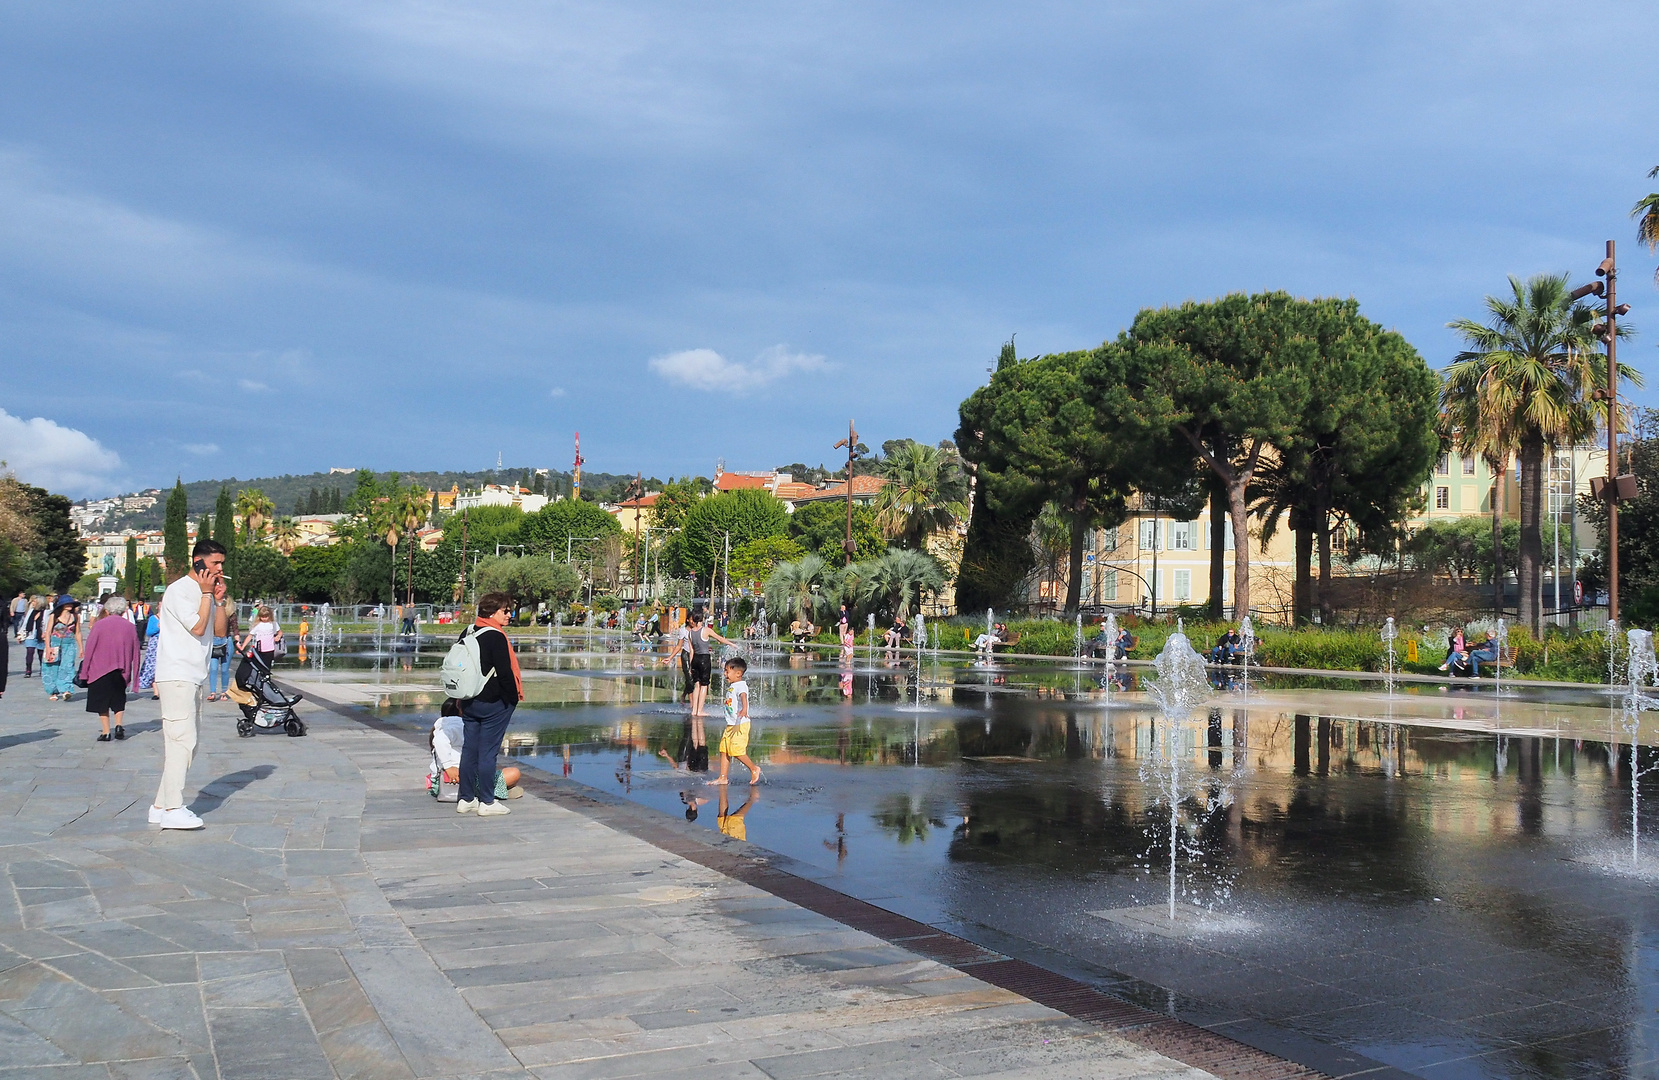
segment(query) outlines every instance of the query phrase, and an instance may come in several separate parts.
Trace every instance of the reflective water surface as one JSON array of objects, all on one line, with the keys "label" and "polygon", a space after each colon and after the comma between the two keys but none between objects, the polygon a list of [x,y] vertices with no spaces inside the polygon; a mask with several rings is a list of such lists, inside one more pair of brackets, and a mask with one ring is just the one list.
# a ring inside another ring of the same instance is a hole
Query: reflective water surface
[{"label": "reflective water surface", "polygon": [[[514,758],[778,852],[835,888],[1314,1064],[1324,1043],[1425,1076],[1659,1076],[1659,830],[1651,813],[1659,713],[1643,713],[1634,751],[1615,698],[1603,692],[1420,688],[1389,697],[1376,682],[1223,684],[1209,703],[1173,723],[1153,712],[1134,672],[1102,690],[1100,667],[947,664],[870,655],[813,657],[762,650],[752,656],[753,755],[768,781],[751,788],[740,764],[726,790],[683,768],[686,710],[675,701],[679,678],[654,653],[577,638],[571,645],[523,642],[528,697],[508,737]],[[410,725],[429,725],[440,700],[434,673],[443,645],[348,642],[290,663],[284,675],[312,696],[364,704]],[[1145,928],[1169,895],[1170,813],[1158,806],[1151,751],[1171,737],[1180,762],[1174,887],[1182,904],[1227,916]],[[1140,905],[1144,919],[1117,917]]]}]

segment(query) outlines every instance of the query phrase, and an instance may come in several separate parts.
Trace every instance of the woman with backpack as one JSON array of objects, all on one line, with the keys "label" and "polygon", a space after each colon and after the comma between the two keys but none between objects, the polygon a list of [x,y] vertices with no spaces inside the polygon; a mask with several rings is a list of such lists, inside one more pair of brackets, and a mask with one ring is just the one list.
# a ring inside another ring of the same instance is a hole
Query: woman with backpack
[{"label": "woman with backpack", "polygon": [[505,631],[511,616],[512,600],[507,594],[496,592],[478,598],[476,622],[464,631],[456,647],[470,653],[469,645],[476,650],[476,668],[464,686],[458,681],[454,690],[449,687],[453,657],[445,660],[446,691],[459,699],[463,728],[463,739],[459,770],[458,813],[476,812],[480,816],[507,816],[509,808],[496,798],[496,761],[513,713],[523,696],[522,679],[517,656]]}]

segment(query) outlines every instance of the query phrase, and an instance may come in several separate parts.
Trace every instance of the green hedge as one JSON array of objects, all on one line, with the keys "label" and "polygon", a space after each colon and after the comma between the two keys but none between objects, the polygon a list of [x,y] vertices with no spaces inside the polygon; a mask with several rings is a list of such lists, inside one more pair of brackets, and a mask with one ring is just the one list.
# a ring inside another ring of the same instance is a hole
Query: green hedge
[{"label": "green hedge", "polygon": [[[1258,630],[1257,658],[1266,667],[1379,672],[1385,667],[1385,652],[1379,629],[1356,630],[1311,627],[1293,630],[1268,625]],[[1578,633],[1548,630],[1543,640],[1534,639],[1525,629],[1511,628],[1508,641],[1516,651],[1516,674],[1545,680],[1601,683],[1606,681],[1607,643],[1603,632]],[[1075,624],[1058,620],[1013,620],[1008,626],[1021,637],[1012,652],[1042,655],[1073,656]],[[1445,653],[1445,635],[1438,630],[1426,636],[1419,631],[1403,631],[1395,645],[1401,671],[1436,675]],[[1173,622],[1131,624],[1129,631],[1139,639],[1132,658],[1149,659],[1157,655],[1175,629]],[[938,626],[941,647],[963,649],[985,628],[983,622],[951,618]],[[1200,622],[1186,624],[1184,630],[1196,649],[1206,653],[1220,635],[1237,624]],[[1406,660],[1408,637],[1418,637],[1418,659],[1414,664]],[[1086,640],[1098,634],[1098,624],[1085,624]],[[1470,631],[1472,640],[1482,632]]]}]

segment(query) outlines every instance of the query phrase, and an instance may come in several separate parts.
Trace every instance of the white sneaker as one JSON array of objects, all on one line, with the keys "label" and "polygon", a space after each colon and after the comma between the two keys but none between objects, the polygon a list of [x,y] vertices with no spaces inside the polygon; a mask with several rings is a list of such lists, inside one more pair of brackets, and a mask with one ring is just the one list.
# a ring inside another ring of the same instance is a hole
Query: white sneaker
[{"label": "white sneaker", "polygon": [[510,814],[512,810],[503,802],[499,800],[486,804],[480,804],[477,809],[478,816],[502,816]]},{"label": "white sneaker", "polygon": [[458,800],[455,811],[459,814],[465,814],[477,811],[480,803],[476,800]]},{"label": "white sneaker", "polygon": [[148,820],[149,824],[156,825],[160,824],[164,811],[160,808],[152,804],[148,812]]},{"label": "white sneaker", "polygon": [[159,823],[162,829],[192,830],[201,828],[203,824],[202,819],[187,808],[182,807],[174,809],[166,810],[161,813]]}]

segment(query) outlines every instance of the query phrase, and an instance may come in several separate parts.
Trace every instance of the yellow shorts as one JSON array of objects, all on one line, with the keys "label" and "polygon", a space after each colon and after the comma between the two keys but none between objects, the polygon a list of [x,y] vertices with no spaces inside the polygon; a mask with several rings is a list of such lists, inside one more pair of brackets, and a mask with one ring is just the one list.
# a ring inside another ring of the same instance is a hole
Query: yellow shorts
[{"label": "yellow shorts", "polygon": [[721,736],[718,748],[719,753],[734,758],[747,754],[750,732],[750,724],[745,722],[737,725],[727,727]]},{"label": "yellow shorts", "polygon": [[717,825],[720,832],[729,837],[742,841],[747,841],[746,825],[743,816],[734,814],[717,817]]}]

